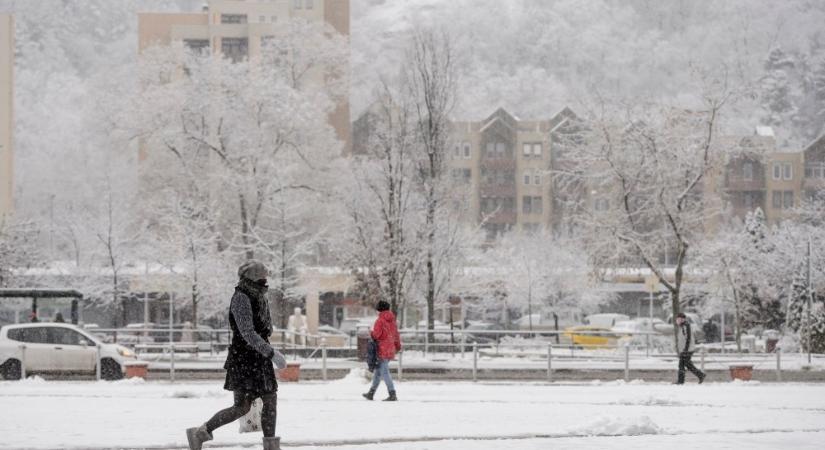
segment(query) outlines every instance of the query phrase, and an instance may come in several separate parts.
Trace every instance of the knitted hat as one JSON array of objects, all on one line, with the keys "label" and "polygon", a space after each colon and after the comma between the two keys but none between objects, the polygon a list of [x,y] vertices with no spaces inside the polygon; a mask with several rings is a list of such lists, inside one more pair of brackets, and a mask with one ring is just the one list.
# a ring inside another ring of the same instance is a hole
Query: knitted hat
[{"label": "knitted hat", "polygon": [[268,278],[268,270],[264,264],[256,260],[249,260],[241,265],[238,270],[238,274],[240,278],[245,278],[252,281],[256,281]]}]

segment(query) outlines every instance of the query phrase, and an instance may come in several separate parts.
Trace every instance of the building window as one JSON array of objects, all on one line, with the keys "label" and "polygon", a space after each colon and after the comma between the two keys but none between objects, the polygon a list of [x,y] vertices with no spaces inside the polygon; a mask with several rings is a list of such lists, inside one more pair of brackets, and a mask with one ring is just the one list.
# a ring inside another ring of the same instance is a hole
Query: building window
[{"label": "building window", "polygon": [[504,143],[503,142],[499,142],[497,143],[496,144],[496,151],[495,153],[497,158],[504,158],[505,156],[506,151],[506,147]]},{"label": "building window", "polygon": [[812,163],[805,166],[805,178],[820,179],[825,176],[825,166],[821,163]]},{"label": "building window", "polygon": [[783,179],[786,180],[792,180],[793,176],[793,171],[792,166],[790,163],[786,163],[784,164],[783,165]]},{"label": "building window", "polygon": [[544,213],[543,212],[543,204],[542,197],[541,197],[536,196],[532,198],[532,205],[533,213],[538,214]]},{"label": "building window", "polygon": [[209,49],[209,39],[184,39],[184,44],[186,48],[194,53],[201,53]]},{"label": "building window", "polygon": [[464,142],[463,145],[464,158],[466,159],[470,159],[471,157],[471,146],[469,142]]},{"label": "building window", "polygon": [[531,149],[532,145],[528,143],[524,143],[523,146],[523,156],[528,157],[529,157],[531,153]]},{"label": "building window", "polygon": [[460,157],[461,150],[460,143],[456,143],[454,147],[453,154],[453,158],[455,159],[459,159]]},{"label": "building window", "polygon": [[745,193],[744,196],[743,201],[745,208],[749,210],[753,209],[755,202],[754,196],[750,193]]},{"label": "building window", "polygon": [[537,170],[534,175],[534,185],[541,185],[541,175]]},{"label": "building window", "polygon": [[794,195],[793,191],[784,191],[783,194],[783,209],[792,209],[794,206]]},{"label": "building window", "polygon": [[784,209],[788,210],[794,207],[794,191],[772,191],[772,207],[775,209]]},{"label": "building window", "polygon": [[541,157],[542,153],[542,144],[540,143],[534,143],[533,146],[533,155],[537,157]]},{"label": "building window", "polygon": [[221,14],[221,24],[247,24],[247,15],[241,14]]},{"label": "building window", "polygon": [[274,16],[274,15],[270,17],[271,24],[272,23],[276,23],[277,21],[277,16]]},{"label": "building window", "polygon": [[596,198],[594,201],[594,210],[600,212],[609,210],[609,200],[604,198]]},{"label": "building window", "polygon": [[491,142],[488,142],[486,146],[486,156],[489,158],[494,158],[495,154],[495,143]]},{"label": "building window", "polygon": [[528,173],[525,173],[524,176],[524,185],[530,185],[531,177]]},{"label": "building window", "polygon": [[222,38],[221,43],[222,51],[224,56],[237,63],[245,59],[248,54],[248,38]]},{"label": "building window", "polygon": [[298,10],[302,9],[303,5],[303,0],[293,0],[293,5],[294,9]]},{"label": "building window", "polygon": [[522,213],[524,214],[528,214],[532,213],[532,197],[528,196],[523,196],[522,205]]},{"label": "building window", "polygon": [[773,179],[776,180],[780,180],[781,178],[781,165],[779,164],[774,164],[773,167]]},{"label": "building window", "polygon": [[743,166],[743,179],[746,181],[752,181],[753,179],[753,164],[750,162],[745,162]]},{"label": "building window", "polygon": [[312,10],[314,7],[314,1],[312,0],[306,0],[305,4],[305,8],[308,10]]}]

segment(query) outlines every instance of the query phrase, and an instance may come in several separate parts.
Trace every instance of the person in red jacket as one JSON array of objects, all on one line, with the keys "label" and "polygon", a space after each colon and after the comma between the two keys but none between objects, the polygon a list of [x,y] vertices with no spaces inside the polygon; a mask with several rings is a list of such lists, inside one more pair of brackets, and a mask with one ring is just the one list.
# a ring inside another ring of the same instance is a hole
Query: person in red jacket
[{"label": "person in red jacket", "polygon": [[380,312],[370,336],[377,342],[379,363],[374,372],[371,388],[368,392],[362,395],[368,400],[372,400],[382,378],[387,387],[390,396],[383,401],[397,401],[397,395],[389,369],[389,363],[401,349],[400,337],[397,328],[395,315],[390,310],[390,305],[385,301],[379,301],[375,309]]}]

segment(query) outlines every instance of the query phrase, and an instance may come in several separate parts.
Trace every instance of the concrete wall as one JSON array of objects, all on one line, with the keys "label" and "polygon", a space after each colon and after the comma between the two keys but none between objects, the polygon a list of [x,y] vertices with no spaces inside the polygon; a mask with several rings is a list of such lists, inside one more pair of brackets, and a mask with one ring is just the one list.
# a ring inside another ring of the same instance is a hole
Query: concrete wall
[{"label": "concrete wall", "polygon": [[13,204],[13,140],[14,117],[13,110],[14,88],[14,21],[12,15],[0,14],[0,216],[12,210]]}]

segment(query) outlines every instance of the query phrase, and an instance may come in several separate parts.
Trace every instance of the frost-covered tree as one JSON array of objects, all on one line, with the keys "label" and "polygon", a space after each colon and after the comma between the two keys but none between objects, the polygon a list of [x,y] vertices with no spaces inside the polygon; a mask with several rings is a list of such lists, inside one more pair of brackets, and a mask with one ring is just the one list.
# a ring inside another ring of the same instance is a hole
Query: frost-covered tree
[{"label": "frost-covered tree", "polygon": [[413,126],[417,136],[414,160],[416,165],[418,189],[421,193],[424,222],[421,230],[422,238],[424,274],[424,296],[426,300],[428,329],[434,329],[434,311],[437,298],[444,294],[455,269],[454,253],[460,247],[461,227],[449,211],[450,185],[446,166],[450,139],[449,116],[456,104],[457,70],[453,43],[449,35],[431,30],[418,31],[413,37],[403,69],[403,81],[409,92],[410,106],[413,112]]},{"label": "frost-covered tree", "polygon": [[[264,46],[261,56],[250,61],[233,62],[216,55],[192,53],[174,45],[145,51],[141,59],[142,90],[136,97],[132,126],[143,140],[143,150],[149,157],[156,152],[170,152],[178,159],[181,170],[195,170],[198,177],[208,181],[208,195],[222,210],[210,212],[221,217],[220,231],[225,237],[229,249],[243,253],[246,258],[254,258],[260,236],[274,198],[286,192],[314,192],[325,166],[339,154],[340,144],[325,119],[335,104],[329,99],[338,94],[329,84],[294,87],[294,79],[287,78],[273,47]],[[312,54],[313,48],[303,48],[300,54]]]},{"label": "frost-covered tree", "polygon": [[349,164],[351,185],[345,197],[347,224],[345,258],[347,266],[361,275],[370,302],[374,303],[379,295],[389,302],[392,310],[397,313],[404,308],[421,254],[416,232],[421,221],[414,206],[420,201],[420,192],[416,190],[416,161],[414,157],[418,141],[407,89],[394,88],[385,82],[376,95],[377,99],[370,111],[364,117],[360,125],[369,131],[365,141],[361,142]]},{"label": "frost-covered tree", "polygon": [[494,268],[492,273],[498,275],[498,281],[506,291],[511,305],[518,307],[528,315],[528,327],[532,330],[533,324],[533,315],[545,309],[550,309],[556,314],[562,315],[574,310],[578,312],[591,311],[595,305],[588,301],[596,297],[589,294],[593,291],[591,271],[586,252],[572,239],[563,239],[544,231],[536,233],[509,233],[487,250],[483,260],[486,267]]},{"label": "frost-covered tree", "polygon": [[[719,209],[712,197],[703,195],[711,171],[725,163],[733,149],[717,144],[717,137],[720,115],[731,94],[724,81],[709,79],[698,107],[691,110],[675,108],[669,105],[645,104],[637,101],[625,103],[603,103],[587,112],[580,132],[571,134],[560,144],[569,156],[571,167],[556,174],[567,186],[586,185],[585,193],[574,199],[578,213],[575,219],[595,258],[602,264],[621,267],[641,265],[651,270],[670,295],[673,317],[682,309],[682,290],[689,253],[697,241],[701,240],[707,217]],[[596,208],[590,204],[598,198],[604,198],[610,206]],[[659,259],[666,250],[674,256],[669,260]],[[665,268],[672,268],[674,274],[668,277]]]}]

